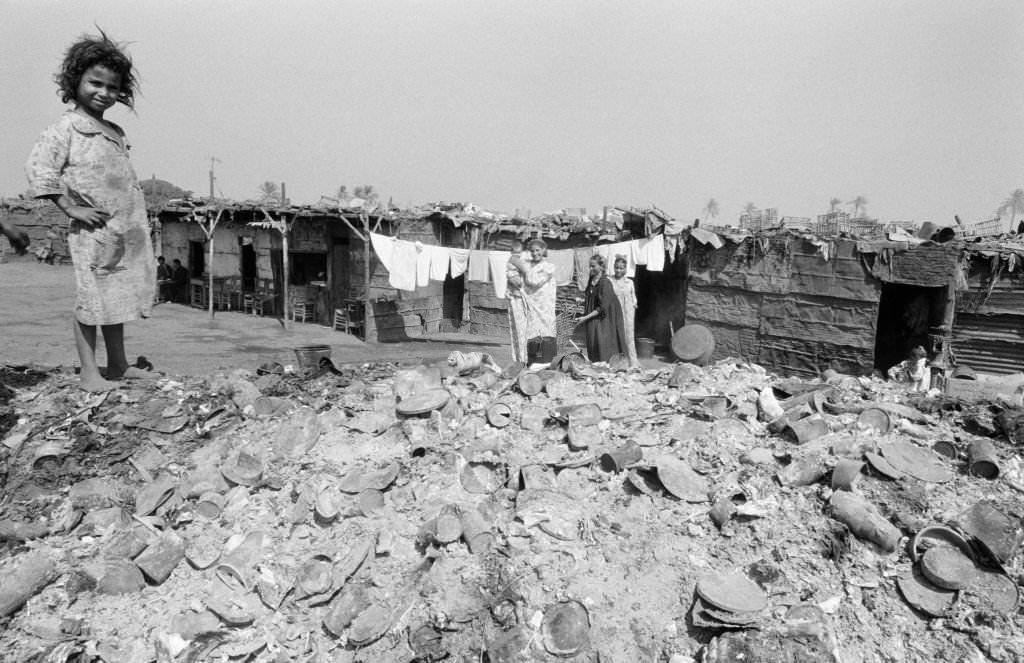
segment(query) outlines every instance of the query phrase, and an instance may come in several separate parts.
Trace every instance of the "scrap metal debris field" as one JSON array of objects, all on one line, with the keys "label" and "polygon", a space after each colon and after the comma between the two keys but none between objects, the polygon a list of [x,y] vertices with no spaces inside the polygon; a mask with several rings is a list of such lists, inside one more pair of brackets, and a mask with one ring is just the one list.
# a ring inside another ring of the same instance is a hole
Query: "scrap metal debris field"
[{"label": "scrap metal debris field", "polygon": [[543,371],[498,372],[478,366],[368,364],[339,370],[326,360],[320,368],[284,374],[274,366],[197,378],[166,378],[97,395],[78,392],[74,375],[22,367],[0,369],[0,425],[3,489],[0,505],[0,643],[4,660],[50,662],[375,661],[744,661],[1024,661],[1024,619],[1019,602],[1024,481],[1020,457],[1024,419],[1012,402],[911,393],[901,384],[836,375],[823,382],[780,379],[751,364],[677,365],[668,369],[617,371],[568,356]]}]

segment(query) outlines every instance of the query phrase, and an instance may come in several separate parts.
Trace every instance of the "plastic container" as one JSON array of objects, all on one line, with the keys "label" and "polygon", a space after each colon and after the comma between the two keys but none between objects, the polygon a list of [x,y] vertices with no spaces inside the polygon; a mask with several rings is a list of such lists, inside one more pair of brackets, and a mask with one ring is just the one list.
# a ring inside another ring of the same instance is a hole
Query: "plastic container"
[{"label": "plastic container", "polygon": [[331,358],[331,348],[326,345],[313,345],[307,346],[296,347],[294,351],[296,355],[297,362],[301,368],[318,368],[321,358]]},{"label": "plastic container", "polygon": [[644,337],[635,339],[637,356],[640,359],[651,359],[654,355],[654,348],[655,344],[653,339]]}]

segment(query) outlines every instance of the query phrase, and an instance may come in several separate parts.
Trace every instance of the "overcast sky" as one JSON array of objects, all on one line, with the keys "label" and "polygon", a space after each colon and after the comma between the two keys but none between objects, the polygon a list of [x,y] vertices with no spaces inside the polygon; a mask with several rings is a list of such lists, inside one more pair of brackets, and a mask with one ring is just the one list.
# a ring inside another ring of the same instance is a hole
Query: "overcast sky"
[{"label": "overcast sky", "polygon": [[710,197],[720,203],[720,223],[734,222],[747,202],[778,209],[780,215],[811,216],[827,211],[829,198],[867,197],[869,214],[885,220],[950,221],[955,212],[970,223],[988,218],[1013,189],[1024,186],[1024,3],[1019,0],[700,1],[502,0],[219,2],[192,0],[165,2],[0,0],[0,85],[7,108],[0,126],[0,192],[9,195],[26,190],[23,163],[38,133],[63,111],[51,79],[66,45],[96,24],[128,46],[143,80],[135,115],[119,107],[107,115],[127,129],[139,178],[157,177],[205,195],[211,156],[216,158],[217,194],[237,199],[254,198],[262,181],[285,182],[292,202],[312,202],[344,185],[370,184],[402,206],[440,200],[467,201],[506,212],[655,204],[681,219],[698,217]]}]

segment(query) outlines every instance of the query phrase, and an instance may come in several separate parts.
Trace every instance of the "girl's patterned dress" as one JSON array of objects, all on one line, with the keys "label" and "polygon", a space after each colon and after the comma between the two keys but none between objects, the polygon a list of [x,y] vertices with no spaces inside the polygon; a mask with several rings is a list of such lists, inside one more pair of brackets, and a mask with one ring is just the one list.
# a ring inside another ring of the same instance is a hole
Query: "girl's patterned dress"
[{"label": "girl's patterned dress", "polygon": [[75,315],[78,321],[87,325],[113,325],[148,316],[152,307],[155,284],[155,262],[144,196],[128,157],[128,146],[122,130],[113,124],[122,141],[107,135],[93,118],[69,111],[41,134],[30,155],[26,169],[32,192],[35,197],[64,194],[80,205],[96,207],[109,213],[110,217],[103,227],[89,228],[71,219],[67,241],[75,271],[77,288]]}]

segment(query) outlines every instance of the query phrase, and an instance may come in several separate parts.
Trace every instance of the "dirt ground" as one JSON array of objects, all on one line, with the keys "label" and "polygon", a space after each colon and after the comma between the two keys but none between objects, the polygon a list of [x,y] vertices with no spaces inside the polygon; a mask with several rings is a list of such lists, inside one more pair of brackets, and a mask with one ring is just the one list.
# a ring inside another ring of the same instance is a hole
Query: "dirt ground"
[{"label": "dirt ground", "polygon": [[[245,315],[236,311],[217,311],[211,322],[207,311],[165,302],[155,307],[150,319],[128,323],[125,330],[127,352],[130,361],[143,354],[159,371],[174,375],[206,375],[221,369],[254,368],[267,361],[295,364],[294,347],[323,344],[332,347],[332,359],[337,364],[377,361],[401,361],[432,360],[446,356],[452,350],[488,352],[500,363],[509,361],[509,349],[497,339],[475,339],[466,335],[452,334],[395,343],[366,343],[356,337],[315,324],[293,322],[287,332],[276,318]],[[74,366],[78,363],[71,335],[71,314],[74,304],[74,274],[70,265],[58,266],[39,264],[32,260],[18,260],[0,264],[0,316],[4,332],[0,340],[0,364],[29,364]],[[102,346],[99,342],[100,364],[104,363]]]}]

